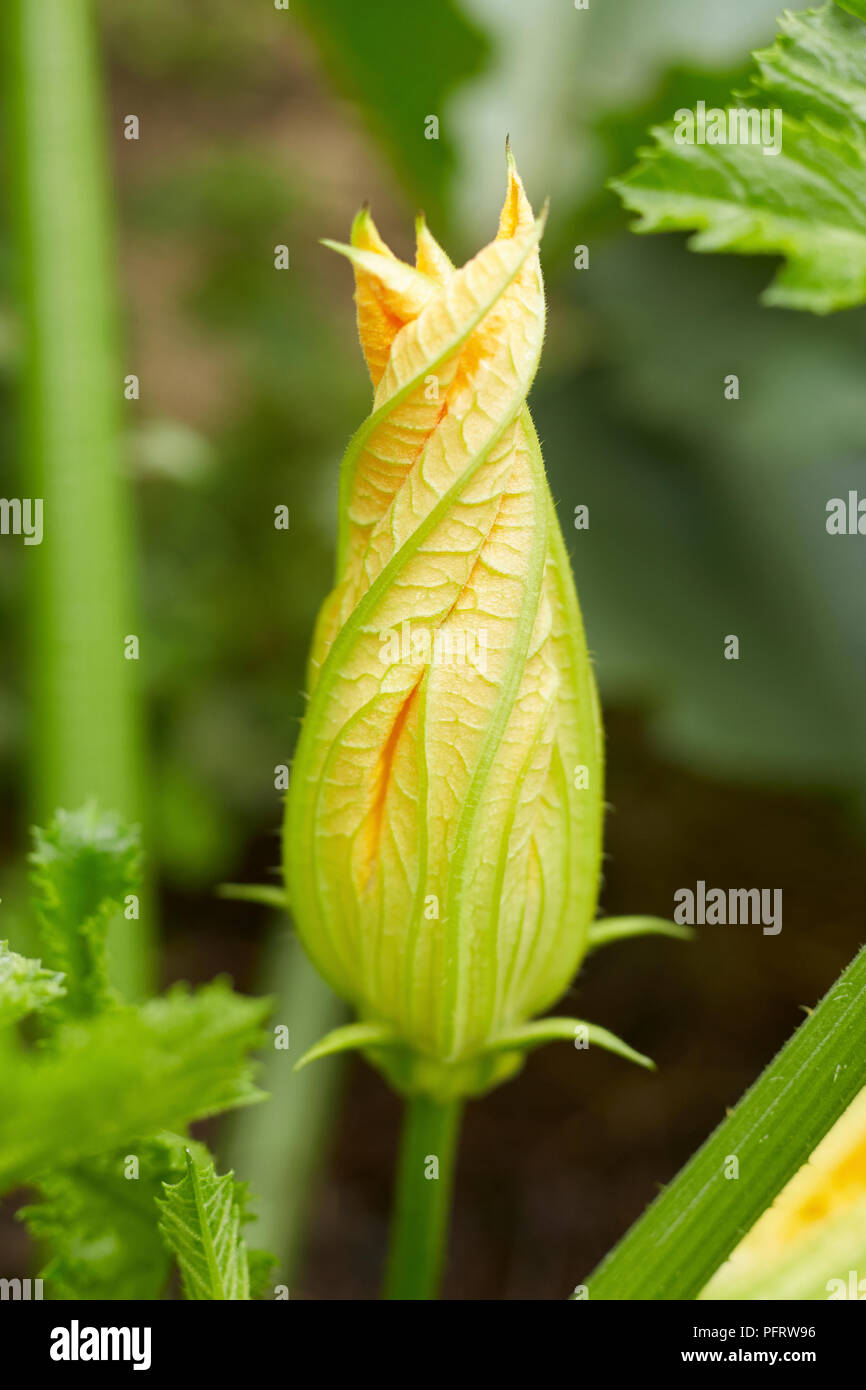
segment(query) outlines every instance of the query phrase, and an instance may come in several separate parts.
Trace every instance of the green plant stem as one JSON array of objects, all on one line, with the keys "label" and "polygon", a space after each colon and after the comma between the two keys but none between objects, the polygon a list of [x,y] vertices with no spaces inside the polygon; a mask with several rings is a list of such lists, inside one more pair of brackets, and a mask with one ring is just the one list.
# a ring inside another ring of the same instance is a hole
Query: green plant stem
[{"label": "green plant stem", "polygon": [[[106,124],[102,111],[90,0],[7,0],[4,16],[12,212],[18,227],[17,265],[25,340],[23,423],[24,487],[43,502],[44,541],[25,550],[31,604],[31,813],[42,823],[60,806],[73,808],[89,799],[133,822],[140,819],[140,735],[135,694],[138,661],[125,659],[124,638],[138,632],[131,615],[131,525],[120,467],[120,440],[124,374],[115,344],[115,291],[105,164]],[[121,920],[108,939],[113,980],[128,997],[142,994],[149,984],[150,967],[144,902],[140,921]]]},{"label": "green plant stem", "polygon": [[261,970],[261,989],[273,996],[272,1022],[289,1027],[290,1047],[286,1052],[271,1045],[263,1055],[259,1084],[271,1097],[266,1105],[247,1106],[231,1119],[227,1148],[227,1163],[249,1183],[255,1195],[253,1222],[247,1227],[247,1241],[273,1251],[279,1262],[280,1281],[291,1285],[303,1254],[304,1237],[313,1209],[315,1190],[331,1135],[344,1065],[343,1057],[324,1058],[305,1070],[293,1071],[293,1062],[327,1032],[345,1020],[347,1010],[313,968],[296,937],[287,930],[286,917],[281,913],[274,923]]},{"label": "green plant stem", "polygon": [[732,1112],[591,1276],[587,1285],[590,1300],[693,1300],[766,1208],[808,1158],[866,1081],[866,950],[865,946]]},{"label": "green plant stem", "polygon": [[[455,1101],[440,1104],[425,1096],[414,1096],[407,1101],[398,1165],[390,1246],[384,1296],[392,1300],[429,1300],[438,1297],[446,1247],[462,1104]],[[434,1158],[439,1167],[434,1177]]]}]

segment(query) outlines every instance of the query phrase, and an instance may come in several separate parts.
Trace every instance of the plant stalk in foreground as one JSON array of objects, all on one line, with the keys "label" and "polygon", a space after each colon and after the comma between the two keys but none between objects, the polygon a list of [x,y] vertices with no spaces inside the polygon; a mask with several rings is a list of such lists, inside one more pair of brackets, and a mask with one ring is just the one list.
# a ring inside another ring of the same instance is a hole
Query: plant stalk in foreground
[{"label": "plant stalk in foreground", "polygon": [[[574,1296],[608,1300],[693,1300],[811,1154],[863,1086],[866,1051],[866,952],[863,948],[730,1114],[634,1225]],[[736,1160],[738,1180],[732,1180],[731,1160]]]},{"label": "plant stalk in foreground", "polygon": [[[32,811],[43,822],[60,806],[76,806],[91,800],[132,822],[140,817],[140,751],[133,662],[124,660],[124,639],[137,630],[131,619],[130,524],[120,467],[122,375],[116,348],[114,286],[104,154],[105,139],[90,0],[10,0],[4,20],[10,156],[26,344],[24,387],[24,486],[43,503],[43,542],[25,551],[32,597]],[[123,919],[109,938],[115,983],[127,998],[146,992],[150,966],[144,915],[138,922]]]}]

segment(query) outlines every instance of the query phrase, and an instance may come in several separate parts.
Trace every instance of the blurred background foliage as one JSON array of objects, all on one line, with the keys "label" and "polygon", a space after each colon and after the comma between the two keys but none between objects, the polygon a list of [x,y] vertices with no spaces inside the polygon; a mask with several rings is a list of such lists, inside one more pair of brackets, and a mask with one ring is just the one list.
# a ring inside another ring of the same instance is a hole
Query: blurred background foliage
[{"label": "blurred background foliage", "polygon": [[[569,548],[608,718],[612,803],[605,909],[670,913],[673,889],[698,877],[734,884],[781,882],[793,898],[780,944],[740,928],[734,953],[720,928],[702,955],[650,942],[595,966],[587,1011],[669,1064],[660,1120],[640,1081],[598,1059],[597,1138],[614,1191],[598,1191],[571,1120],[571,1060],[538,1059],[533,1076],[550,1082],[535,1119],[545,1137],[523,1173],[548,1172],[556,1133],[560,1166],[539,1186],[510,1189],[495,1220],[481,1178],[503,1146],[521,1145],[506,1116],[532,1104],[523,1079],[490,1101],[471,1122],[456,1241],[470,1293],[556,1292],[592,1264],[794,1026],[796,1002],[813,1002],[862,937],[862,912],[851,890],[866,784],[866,569],[863,538],[826,535],[826,501],[864,483],[866,312],[820,320],[757,307],[767,266],[689,254],[682,238],[635,238],[605,180],[629,166],[648,126],[702,97],[711,106],[746,78],[749,49],[771,42],[779,0],[617,0],[578,12],[565,0],[442,0],[435,4],[294,0],[289,11],[228,0],[105,0],[99,13],[108,89],[127,371],[141,377],[141,402],[129,405],[127,458],[137,513],[151,808],[145,838],[165,896],[166,974],[208,975],[226,966],[251,979],[263,927],[255,909],[213,903],[216,881],[272,874],[281,812],[272,769],[289,761],[303,704],[304,666],[314,617],[332,573],[338,459],[369,404],[346,268],[317,244],[319,236],[343,237],[364,198],[398,254],[407,255],[417,206],[457,260],[493,234],[503,187],[506,132],[535,206],[552,199],[542,257],[551,305],[546,350],[531,401]],[[338,1171],[314,1240],[314,1255],[349,1240],[348,1266],[311,1276],[310,1289],[367,1289],[387,1203],[387,1155],[396,1109],[366,1072],[346,1111]],[[0,778],[7,896],[24,839],[22,550],[0,547]],[[17,476],[10,413],[18,361],[5,244],[0,245],[0,464],[4,480]],[[140,117],[140,141],[122,139],[123,116]],[[726,634],[740,635],[740,661],[722,659]],[[276,505],[290,506],[290,531],[273,529]],[[290,247],[291,270],[274,270],[276,244]],[[740,400],[723,399],[727,374],[740,376]],[[713,1034],[696,1041],[714,990]],[[629,1144],[644,1152],[616,1186]],[[509,1252],[498,1248],[510,1216],[518,1233]],[[574,508],[589,506],[589,530],[574,530]],[[440,140],[424,139],[426,116],[439,116]],[[589,246],[589,269],[574,269],[576,245]],[[761,1024],[735,1031],[731,1007]],[[536,1280],[514,1272],[533,1253]],[[360,1206],[346,1195],[369,1183]]]},{"label": "blurred background foliage", "polygon": [[[116,114],[137,111],[145,126],[140,144],[117,144],[130,356],[145,385],[130,444],[139,480],[155,729],[161,858],[169,874],[195,885],[235,870],[252,821],[274,817],[268,769],[289,757],[311,621],[328,580],[338,453],[367,406],[345,273],[317,244],[318,235],[341,235],[365,195],[399,251],[405,252],[415,203],[461,258],[490,234],[501,194],[503,134],[509,130],[533,199],[552,198],[544,264],[551,302],[549,339],[533,405],[567,536],[604,696],[644,707],[659,748],[688,765],[744,780],[832,788],[862,797],[866,783],[864,572],[858,537],[828,538],[824,504],[855,486],[866,429],[862,368],[866,316],[857,312],[822,322],[756,306],[765,267],[688,256],[680,239],[652,243],[630,235],[604,180],[628,165],[649,124],[694,99],[721,100],[748,67],[748,49],[771,38],[777,3],[620,3],[578,12],[547,0],[531,9],[508,0],[428,7],[295,4],[290,13],[226,4],[120,3],[103,7]],[[266,525],[278,502],[291,506],[290,537]],[[740,635],[740,663],[719,659],[726,633]],[[272,247],[290,245],[291,271],[273,271]],[[740,377],[740,401],[725,401],[722,381],[732,371]],[[590,271],[574,270],[573,245],[589,245]],[[572,529],[575,505],[590,506],[589,531]],[[424,139],[426,115],[439,116],[440,140]]]}]

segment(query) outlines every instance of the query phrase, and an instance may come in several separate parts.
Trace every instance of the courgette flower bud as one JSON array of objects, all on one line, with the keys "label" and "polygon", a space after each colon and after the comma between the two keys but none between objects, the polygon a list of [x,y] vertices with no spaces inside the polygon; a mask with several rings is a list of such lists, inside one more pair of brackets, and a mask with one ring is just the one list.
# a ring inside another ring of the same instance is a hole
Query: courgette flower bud
[{"label": "courgette flower bud", "polygon": [[[525,1049],[549,1036],[575,1036],[576,1020],[529,1021],[562,995],[586,951],[599,880],[602,812],[602,738],[597,698],[575,588],[526,400],[539,360],[546,314],[538,247],[544,219],[535,219],[509,152],[507,190],[496,239],[456,269],[419,218],[415,266],[394,257],[365,209],[354,220],[350,246],[332,243],[353,265],[360,340],[374,387],[373,410],[351,442],[342,465],[336,583],[319,616],[310,662],[309,699],[292,772],[283,834],[287,894],[304,947],[321,973],[360,1016],[309,1054],[360,1046],[400,1089],[443,1097],[480,1092],[517,1069]],[[637,1057],[601,1029],[593,1040]]]}]

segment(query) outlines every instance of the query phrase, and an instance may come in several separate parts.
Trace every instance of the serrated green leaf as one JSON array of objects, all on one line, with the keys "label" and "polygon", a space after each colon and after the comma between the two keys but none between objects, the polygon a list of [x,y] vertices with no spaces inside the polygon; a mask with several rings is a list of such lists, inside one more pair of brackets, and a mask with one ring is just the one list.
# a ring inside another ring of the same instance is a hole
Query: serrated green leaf
[{"label": "serrated green leaf", "polygon": [[39,1185],[40,1201],[18,1212],[42,1251],[45,1262],[40,1271],[46,1298],[56,1300],[151,1300],[159,1298],[168,1278],[170,1258],[158,1229],[157,1198],[161,1195],[163,1183],[176,1181],[185,1172],[188,1141],[175,1134],[166,1133],[132,1143],[126,1151],[91,1160],[48,1176]]},{"label": "serrated green leaf", "polygon": [[106,1007],[114,999],[108,983],[105,949],[109,924],[128,896],[140,888],[140,852],[138,831],[123,825],[117,816],[99,812],[93,804],[73,812],[59,810],[47,829],[34,829],[34,849],[29,857],[34,906],[39,925],[44,957],[49,966],[64,973],[65,994],[61,1011],[63,1018],[88,1017]]},{"label": "serrated green leaf", "polygon": [[232,1172],[218,1177],[210,1155],[195,1157],[187,1150],[186,1173],[176,1185],[164,1185],[165,1196],[156,1202],[160,1211],[159,1228],[167,1245],[177,1257],[185,1298],[197,1301],[247,1301],[251,1298],[248,1254],[242,1232],[245,1215],[246,1188],[236,1182]]},{"label": "serrated green leaf", "polygon": [[696,229],[688,245],[694,250],[783,255],[786,262],[763,297],[765,303],[821,313],[866,302],[866,32],[864,6],[851,0],[846,13],[832,2],[814,10],[781,16],[776,44],[753,55],[756,67],[748,93],[731,95],[730,107],[781,112],[781,151],[769,156],[760,143],[677,143],[674,125],[653,128],[656,147],[641,152],[641,161],[628,175],[611,183],[629,209],[640,213],[637,232]]},{"label": "serrated green leaf", "polygon": [[136,1007],[116,1008],[90,1021],[65,1024],[55,1033],[50,1050],[24,1051],[5,1057],[0,1074],[0,1190],[100,1155],[156,1131],[183,1129],[190,1121],[259,1099],[262,1095],[253,1085],[249,1054],[261,1045],[262,1025],[269,1008],[268,1001],[240,997],[222,980],[195,991],[177,985],[166,995]]},{"label": "serrated green leaf", "polygon": [[31,1013],[40,1011],[62,998],[64,994],[63,975],[43,967],[40,961],[26,958],[10,950],[7,942],[0,941],[0,1026],[7,1025]]}]

